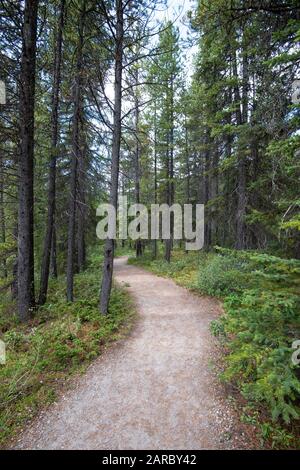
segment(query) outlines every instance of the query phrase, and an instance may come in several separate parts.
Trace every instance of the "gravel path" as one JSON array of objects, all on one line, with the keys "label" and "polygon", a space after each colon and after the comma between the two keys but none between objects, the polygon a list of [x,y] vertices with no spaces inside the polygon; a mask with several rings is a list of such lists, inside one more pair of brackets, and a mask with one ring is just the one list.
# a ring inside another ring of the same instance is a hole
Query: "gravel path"
[{"label": "gravel path", "polygon": [[219,304],[214,300],[197,296],[178,286],[171,280],[158,277],[139,268],[127,265],[127,258],[120,258],[115,261],[115,279],[126,286],[136,302],[140,318],[131,336],[111,348],[92,364],[84,375],[78,378],[76,385],[62,396],[57,403],[40,415],[20,437],[13,447],[21,449],[174,449],[216,449],[249,448],[249,440],[234,411],[224,395],[224,391],[215,376],[210,365],[212,357],[215,353],[214,341],[209,332],[209,322],[220,314]]}]

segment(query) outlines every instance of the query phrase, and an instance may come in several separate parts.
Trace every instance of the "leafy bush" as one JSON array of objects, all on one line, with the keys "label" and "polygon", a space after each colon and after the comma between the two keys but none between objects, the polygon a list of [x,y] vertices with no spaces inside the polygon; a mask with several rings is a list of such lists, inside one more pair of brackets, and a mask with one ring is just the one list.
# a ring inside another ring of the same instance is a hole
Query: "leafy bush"
[{"label": "leafy bush", "polygon": [[248,264],[244,261],[228,256],[215,255],[207,257],[204,265],[200,266],[197,285],[197,289],[203,293],[216,296],[224,296],[236,291],[239,291],[246,286],[249,282]]}]

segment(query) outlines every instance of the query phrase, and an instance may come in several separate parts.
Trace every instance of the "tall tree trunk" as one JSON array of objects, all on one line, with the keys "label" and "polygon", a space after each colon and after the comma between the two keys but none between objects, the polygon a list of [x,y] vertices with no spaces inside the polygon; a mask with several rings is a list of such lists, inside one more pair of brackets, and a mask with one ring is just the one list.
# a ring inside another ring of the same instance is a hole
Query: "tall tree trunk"
[{"label": "tall tree trunk", "polygon": [[[115,42],[115,89],[113,135],[111,174],[110,202],[117,210],[118,190],[119,162],[120,154],[121,132],[121,116],[122,94],[122,80],[123,58],[124,14],[122,0],[116,0],[116,14],[117,20]],[[113,265],[115,240],[107,238],[104,251],[103,274],[100,299],[100,312],[105,316],[108,312],[108,308],[112,283]]]},{"label": "tall tree trunk", "polygon": [[56,252],[55,239],[53,236],[53,231],[55,214],[56,192],[56,167],[58,136],[59,92],[60,94],[61,71],[62,47],[62,41],[64,22],[64,18],[65,0],[61,0],[57,31],[57,35],[55,43],[55,56],[54,65],[53,86],[52,103],[51,126],[52,130],[51,143],[51,149],[49,165],[48,207],[48,212],[46,230],[44,241],[41,269],[41,276],[39,298],[39,304],[42,305],[45,303],[47,295],[50,263],[51,249],[51,245],[53,245],[53,251]]},{"label": "tall tree trunk", "polygon": [[[171,204],[171,195],[170,174],[170,145],[169,141],[170,137],[170,133],[168,131],[167,140],[166,158],[167,174],[167,192],[166,197],[167,203],[170,208]],[[165,261],[170,262],[171,258],[171,234],[172,230],[171,225],[172,225],[171,214],[170,216],[170,235],[168,239],[165,239],[165,256],[164,254]]]},{"label": "tall tree trunk", "polygon": [[34,239],[33,235],[34,213],[34,199],[33,195],[34,177],[34,115],[35,93],[36,57],[37,18],[38,6],[38,0],[26,0],[24,10],[24,21],[22,35],[22,52],[20,82],[20,147],[19,170],[19,202],[18,223],[19,227],[18,236],[18,313],[20,321],[26,321],[30,318],[32,310],[35,304],[34,291]]},{"label": "tall tree trunk", "polygon": [[79,159],[78,166],[78,198],[77,207],[78,205],[77,214],[77,261],[78,271],[80,272],[85,269],[86,263],[86,251],[85,238],[86,216],[86,200],[85,196],[86,188],[86,170],[87,148],[84,125],[82,125],[81,134],[81,142]]},{"label": "tall tree trunk", "polygon": [[57,239],[56,230],[55,219],[54,217],[53,226],[52,240],[51,247],[51,276],[56,279],[57,279],[58,275],[57,260]]},{"label": "tall tree trunk", "polygon": [[[174,98],[173,77],[171,78],[170,95],[170,126],[168,140],[168,155],[167,159],[168,171],[167,177],[168,181],[168,192],[167,196],[169,208],[173,205],[174,201]],[[171,252],[173,243],[174,231],[174,215],[172,212],[170,215],[170,238],[166,240],[165,245],[165,260],[170,263],[171,257]]]},{"label": "tall tree trunk", "polygon": [[[138,90],[139,72],[137,67],[135,73],[135,136],[136,140],[135,155],[135,198],[136,205],[140,203],[140,147],[139,124],[139,105]],[[140,238],[136,240],[136,257],[142,257],[142,243]]]},{"label": "tall tree trunk", "polygon": [[[125,192],[126,187],[126,183],[125,182],[126,177],[124,174],[123,177],[121,179],[121,191],[123,198],[126,196],[126,190]],[[122,248],[126,247],[125,246],[125,242],[126,238],[122,238],[121,243]]]},{"label": "tall tree trunk", "polygon": [[[154,121],[154,203],[157,204],[158,200],[157,189],[158,191],[157,170],[157,107],[156,102],[155,100]],[[156,259],[157,257],[157,240],[153,240],[153,258]]]},{"label": "tall tree trunk", "polygon": [[[6,240],[6,223],[5,218],[4,197],[4,164],[1,151],[0,149],[0,204],[0,242],[5,244]],[[4,258],[2,262],[2,276],[6,278],[7,277],[7,273],[6,258]]]},{"label": "tall tree trunk", "polygon": [[83,0],[80,15],[78,33],[78,43],[77,52],[76,71],[74,91],[74,107],[73,116],[72,139],[71,169],[70,180],[69,212],[68,235],[67,266],[67,300],[73,303],[74,271],[75,234],[76,210],[77,176],[77,172],[80,147],[80,124],[82,108],[82,84],[83,50],[84,28],[86,9],[86,2]]},{"label": "tall tree trunk", "polygon": [[185,116],[185,154],[186,174],[186,198],[187,204],[190,204],[191,195],[190,186],[190,181],[191,177],[190,170],[190,159],[189,150],[188,131],[186,115]]},{"label": "tall tree trunk", "polygon": [[[231,183],[232,179],[231,176],[231,172],[227,170],[225,173],[224,198],[224,202],[227,209],[226,214],[223,210],[222,220],[222,224],[223,228],[221,237],[220,238],[220,242],[221,246],[226,246],[227,242],[231,241],[231,233],[232,231],[231,226],[235,224],[229,223],[228,215],[231,219],[232,210],[232,206]],[[230,132],[225,134],[225,158],[229,160],[231,158],[232,154],[233,137]],[[226,94],[226,105],[232,109],[232,90],[230,86]],[[228,112],[226,119],[226,123],[230,126],[232,125],[232,113]],[[232,72],[230,67],[230,78]]]},{"label": "tall tree trunk", "polygon": [[[11,286],[11,296],[12,300],[17,300],[18,298],[18,257],[17,255],[13,263],[12,270],[12,274],[13,280]],[[14,225],[13,232],[13,237],[17,242],[18,238],[18,215],[17,210],[15,215],[16,217],[16,221]]]},{"label": "tall tree trunk", "polygon": [[210,169],[211,147],[211,141],[208,128],[205,128],[203,140],[204,148],[203,153],[201,152],[200,172],[202,179],[201,203],[203,203],[205,207],[205,215],[204,238],[204,245],[205,251],[209,249],[211,245],[211,224],[210,209],[206,206],[210,199],[210,192],[211,188],[209,171]]},{"label": "tall tree trunk", "polygon": [[[236,234],[235,249],[244,249],[246,245],[246,237],[245,222],[244,220],[246,212],[246,166],[245,159],[244,144],[238,141],[238,180],[237,193],[238,199],[237,204],[236,227]],[[240,126],[244,123],[244,118],[246,117],[245,102],[245,96],[243,96],[243,113],[241,110],[241,97],[237,83],[234,87],[234,94],[236,105],[236,117],[237,125]],[[238,79],[237,63],[236,56],[234,56],[233,63],[233,76]],[[243,63],[243,76],[245,73],[245,57]],[[245,81],[245,75],[242,80]],[[243,91],[245,86],[243,82]]]},{"label": "tall tree trunk", "polygon": [[217,218],[217,205],[215,199],[218,194],[218,188],[219,184],[218,177],[219,151],[217,138],[213,139],[210,138],[210,152],[209,177],[209,181],[210,189],[209,187],[210,209],[210,242],[213,247],[217,242],[218,229]]},{"label": "tall tree trunk", "polygon": [[[206,145],[207,147],[205,151],[204,158],[204,203],[206,206],[209,201],[211,196],[210,191],[211,188],[210,183],[210,177],[209,173],[210,163],[210,154],[209,141],[209,137],[207,137],[206,140]],[[208,211],[206,209],[205,224],[205,248],[206,250],[210,248],[211,244],[211,219],[210,214],[211,213],[207,214]]]},{"label": "tall tree trunk", "polygon": [[[246,228],[245,224],[246,206],[246,172],[245,149],[245,144],[239,141],[242,139],[239,136],[238,149],[238,180],[237,193],[238,199],[237,204],[236,227],[236,235],[235,248],[238,250],[243,250],[246,246]],[[242,107],[241,111],[241,97],[238,85],[236,84],[234,88],[234,96],[236,103],[236,117],[237,125],[240,126],[247,122],[248,108],[247,103],[248,105],[248,60],[245,54],[243,57],[243,86]],[[233,76],[238,80],[238,75],[236,55],[234,55],[233,64]]]}]

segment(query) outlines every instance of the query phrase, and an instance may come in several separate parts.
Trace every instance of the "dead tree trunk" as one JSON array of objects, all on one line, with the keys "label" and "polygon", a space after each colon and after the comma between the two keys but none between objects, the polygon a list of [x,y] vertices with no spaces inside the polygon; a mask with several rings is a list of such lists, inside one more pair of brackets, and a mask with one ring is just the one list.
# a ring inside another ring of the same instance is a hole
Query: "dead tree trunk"
[{"label": "dead tree trunk", "polygon": [[37,25],[38,0],[26,0],[24,10],[24,20],[22,34],[22,52],[20,82],[20,147],[19,170],[19,198],[18,221],[19,228],[18,235],[18,313],[20,321],[26,321],[30,318],[31,312],[35,304],[34,291],[34,239],[33,235],[34,213],[34,199],[33,195],[34,177],[34,115],[35,93],[36,55],[36,47]]},{"label": "dead tree trunk", "polygon": [[62,47],[62,39],[64,23],[64,18],[65,0],[61,0],[55,49],[52,104],[51,126],[52,130],[51,143],[51,149],[49,165],[48,207],[48,211],[46,231],[44,241],[41,269],[41,276],[39,298],[39,304],[42,305],[45,303],[47,295],[50,263],[51,249],[51,245],[53,245],[53,252],[56,253],[56,248],[54,245],[56,241],[53,235],[53,230],[55,214],[56,192],[56,163],[57,155],[58,133],[59,94],[60,93],[61,71]]},{"label": "dead tree trunk", "polygon": [[[121,132],[121,116],[122,94],[122,79],[123,57],[124,15],[122,0],[116,0],[116,16],[117,18],[115,40],[115,90],[113,134],[111,173],[110,203],[117,209],[118,191],[119,161],[120,154]],[[112,283],[113,265],[115,241],[114,239],[107,238],[104,251],[103,274],[100,301],[100,312],[105,316],[108,312],[108,308]]]}]

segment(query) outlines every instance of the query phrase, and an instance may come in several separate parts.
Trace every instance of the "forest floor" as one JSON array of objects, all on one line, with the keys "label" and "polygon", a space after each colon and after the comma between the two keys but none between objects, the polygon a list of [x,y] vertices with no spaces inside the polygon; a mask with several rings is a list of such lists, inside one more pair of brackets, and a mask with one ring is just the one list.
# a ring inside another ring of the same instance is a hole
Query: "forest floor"
[{"label": "forest floor", "polygon": [[131,335],[115,344],[90,366],[85,374],[76,379],[73,387],[60,396],[58,401],[37,417],[12,447],[18,449],[246,449],[259,447],[253,426],[242,423],[224,387],[219,381],[213,365],[218,359],[218,349],[209,329],[210,322],[222,313],[219,301],[206,297],[200,297],[177,285],[172,280],[159,277],[138,267],[128,265],[126,256],[115,260],[115,280],[127,288],[136,303],[139,318]]}]

